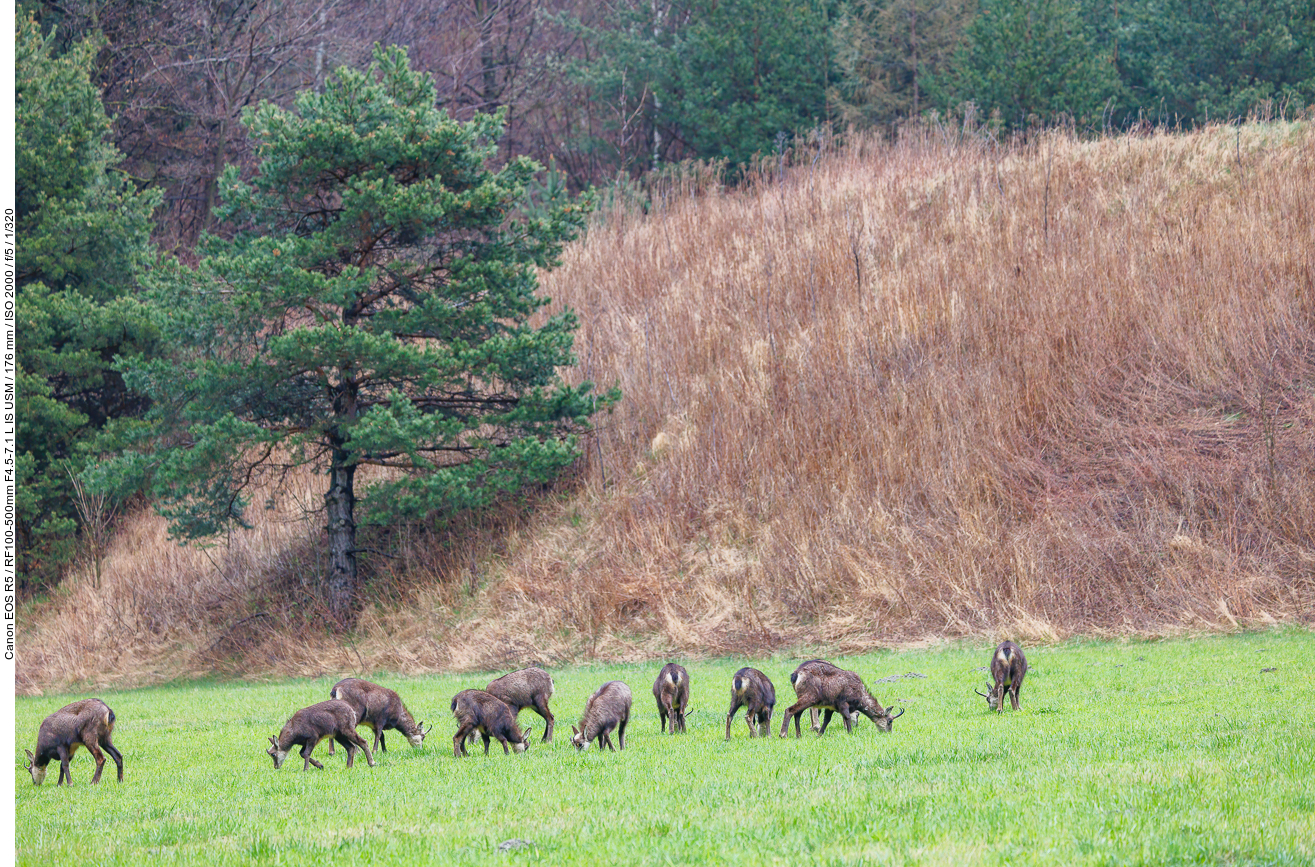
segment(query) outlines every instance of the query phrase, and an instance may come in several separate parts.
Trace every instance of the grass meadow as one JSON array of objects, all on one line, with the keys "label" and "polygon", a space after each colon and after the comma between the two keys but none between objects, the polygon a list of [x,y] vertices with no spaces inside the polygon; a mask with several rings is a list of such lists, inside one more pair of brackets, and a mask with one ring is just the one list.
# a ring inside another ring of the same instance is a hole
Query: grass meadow
[{"label": "grass meadow", "polygon": [[[557,731],[552,745],[538,744],[542,722],[529,710],[520,715],[537,739],[527,754],[452,757],[450,698],[458,689],[484,685],[486,674],[374,678],[398,690],[417,717],[435,724],[428,742],[414,751],[397,735],[374,768],[315,750],[327,769],[302,773],[295,753],[278,773],[263,749],[293,710],[326,698],[334,677],[266,683],[204,682],[100,694],[117,712],[115,741],[125,756],[125,783],[116,784],[111,761],[101,786],[88,786],[93,766],[85,750],[74,757],[72,787],[32,786],[20,764],[16,810],[19,864],[386,864],[467,863],[1312,864],[1315,854],[1315,633],[1284,628],[1267,632],[1157,641],[1067,642],[1030,648],[1021,712],[990,713],[972,688],[984,686],[990,647],[967,644],[846,658],[881,702],[908,708],[888,735],[864,719],[850,736],[836,718],[825,736],[781,739],[751,740],[740,716],[723,740],[731,674],[747,660],[686,661],[693,688],[687,735],[661,736],[650,690],[660,662],[555,669]],[[625,751],[576,753],[568,738],[589,693],[607,679],[623,679],[636,695]],[[16,755],[33,745],[40,719],[82,693],[18,698]],[[774,732],[793,697],[788,678],[798,659],[754,660],[778,687]],[[498,847],[510,839],[530,842],[507,852]]]}]

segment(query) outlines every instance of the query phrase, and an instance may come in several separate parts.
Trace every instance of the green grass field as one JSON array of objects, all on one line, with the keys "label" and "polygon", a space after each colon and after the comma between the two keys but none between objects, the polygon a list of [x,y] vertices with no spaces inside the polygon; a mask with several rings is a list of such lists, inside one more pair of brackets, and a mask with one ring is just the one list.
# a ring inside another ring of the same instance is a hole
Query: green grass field
[{"label": "green grass field", "polygon": [[[650,689],[661,663],[554,670],[557,735],[550,746],[537,743],[542,721],[528,710],[519,719],[535,729],[535,743],[527,754],[504,756],[495,740],[491,754],[453,759],[448,701],[458,689],[485,684],[487,676],[375,677],[400,692],[417,717],[436,724],[423,749],[412,749],[397,735],[375,769],[315,750],[327,769],[304,772],[295,753],[278,773],[263,750],[293,710],[326,698],[335,678],[254,685],[215,682],[99,695],[117,712],[115,742],[125,757],[125,783],[117,784],[108,758],[103,783],[91,788],[92,760],[82,749],[73,761],[74,787],[56,788],[57,764],[43,786],[34,788],[20,762],[44,716],[83,694],[18,699],[16,845],[19,864],[178,864],[676,863],[1081,864],[1312,864],[1315,856],[1315,634],[1291,629],[1266,633],[1155,642],[1075,643],[1031,648],[1020,713],[991,714],[972,688],[984,687],[989,647],[955,647],[836,660],[860,673],[880,702],[908,708],[888,735],[864,719],[850,736],[836,717],[824,738],[750,740],[738,715],[729,742],[723,740],[730,677],[745,659],[687,663],[693,688],[687,735],[661,736]],[[625,751],[576,753],[568,738],[589,693],[607,679],[624,679],[636,695]],[[793,696],[788,677],[798,660],[756,660],[779,690],[774,732]],[[911,672],[926,676],[876,684],[875,679]],[[504,853],[498,845],[514,838],[532,843]]]}]

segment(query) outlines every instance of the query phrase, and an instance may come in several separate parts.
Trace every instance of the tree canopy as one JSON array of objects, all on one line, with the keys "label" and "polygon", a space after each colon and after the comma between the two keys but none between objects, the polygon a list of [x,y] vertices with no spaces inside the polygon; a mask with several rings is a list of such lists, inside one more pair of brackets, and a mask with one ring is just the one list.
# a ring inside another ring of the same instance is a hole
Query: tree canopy
[{"label": "tree canopy", "polygon": [[90,75],[99,42],[85,39],[60,56],[53,52],[54,33],[45,36],[31,15],[19,15],[16,36],[16,227],[22,240],[17,249],[17,424],[19,575],[24,584],[50,584],[72,555],[77,521],[73,480],[92,452],[112,444],[95,444],[117,420],[133,418],[145,409],[144,397],[129,390],[111,366],[113,358],[152,352],[159,333],[137,296],[138,278],[149,260],[151,216],[160,199],[158,191],[141,193],[117,167],[123,157],[110,140],[110,124]]},{"label": "tree canopy", "polygon": [[436,107],[431,77],[411,69],[403,49],[378,49],[368,69],[339,68],[319,91],[303,91],[289,110],[265,102],[244,117],[260,163],[249,181],[233,166],[223,175],[221,219],[236,229],[232,237],[204,236],[196,269],[178,265],[155,274],[152,298],[162,313],[169,350],[167,358],[128,362],[124,376],[155,400],[149,418],[156,425],[151,447],[106,466],[101,482],[146,483],[179,537],[204,538],[241,519],[254,487],[297,465],[310,464],[326,472],[325,516],[330,552],[322,584],[324,602],[340,622],[350,621],[358,582],[357,523],[448,515],[552,479],[577,457],[577,437],[595,411],[616,398],[562,382],[558,370],[571,364],[576,317],[569,310],[530,321],[549,301],[537,295],[536,269],[555,265],[563,245],[582,228],[587,206],[567,201],[527,209],[526,186],[540,166],[522,157],[492,169],[501,115],[480,115],[463,124]]}]

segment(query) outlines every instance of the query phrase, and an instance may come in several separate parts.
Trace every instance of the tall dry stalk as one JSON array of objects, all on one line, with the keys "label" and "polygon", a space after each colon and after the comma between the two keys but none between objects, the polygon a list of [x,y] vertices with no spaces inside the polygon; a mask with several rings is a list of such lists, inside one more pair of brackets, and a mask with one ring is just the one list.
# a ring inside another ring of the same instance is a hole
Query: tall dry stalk
[{"label": "tall dry stalk", "polygon": [[74,492],[74,505],[82,524],[83,536],[89,548],[93,565],[93,588],[99,589],[101,584],[102,564],[114,521],[118,513],[118,504],[105,494],[94,493],[87,488],[77,473],[71,467],[66,467]]},{"label": "tall dry stalk", "polygon": [[[1132,629],[1156,631],[1312,616],[1312,488],[1312,257],[1315,136],[1308,125],[1274,124],[1084,142],[1060,130],[1015,147],[915,132],[894,145],[859,141],[785,177],[766,175],[747,193],[679,198],[647,217],[612,213],[546,282],[549,294],[583,313],[582,353],[593,360],[592,379],[620,384],[627,398],[601,437],[612,490],[595,490],[591,538],[549,540],[513,564],[508,584],[542,610],[542,627],[604,602],[614,634],[657,635],[650,644],[725,649],[766,644],[810,641],[855,648],[923,636],[1013,632],[1026,638]],[[565,586],[593,588],[586,602],[563,603]],[[746,609],[745,584],[755,587],[756,620]],[[657,456],[648,446],[659,438],[675,444]]]}]

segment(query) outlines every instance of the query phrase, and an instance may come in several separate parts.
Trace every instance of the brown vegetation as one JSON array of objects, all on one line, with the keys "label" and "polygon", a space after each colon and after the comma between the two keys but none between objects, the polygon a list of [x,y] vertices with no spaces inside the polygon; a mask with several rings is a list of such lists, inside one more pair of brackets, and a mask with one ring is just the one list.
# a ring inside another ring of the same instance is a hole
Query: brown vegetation
[{"label": "brown vegetation", "polygon": [[215,670],[284,673],[491,668],[582,659],[822,648],[844,653],[931,637],[1012,637],[1036,642],[1076,634],[1161,633],[1313,619],[1315,603],[1315,127],[1272,124],[1083,141],[1057,131],[1011,147],[932,131],[803,156],[792,170],[764,170],[744,191],[727,192],[698,174],[656,196],[649,213],[610,211],[544,280],[546,294],[580,312],[577,376],[620,386],[625,397],[595,440],[571,489],[484,525],[384,538],[394,559],[375,559],[374,599],[349,641],[295,626],[300,566],[315,558],[315,522],[281,523],[276,510],[220,548],[182,551],[168,543],[156,518],[129,521],[107,548],[101,584],[73,575],[52,600],[27,610],[19,645],[20,688],[78,680],[131,682]]}]

